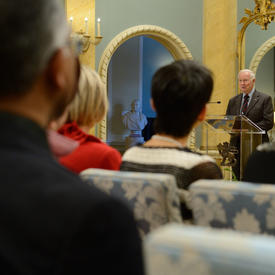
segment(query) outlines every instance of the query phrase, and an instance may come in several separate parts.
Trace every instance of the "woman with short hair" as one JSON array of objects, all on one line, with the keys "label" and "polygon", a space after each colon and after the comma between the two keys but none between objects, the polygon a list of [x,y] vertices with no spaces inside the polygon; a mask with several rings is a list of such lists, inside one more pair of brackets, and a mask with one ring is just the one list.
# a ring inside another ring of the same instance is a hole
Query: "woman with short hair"
[{"label": "woman with short hair", "polygon": [[[213,80],[211,72],[205,67],[193,61],[187,60],[180,60],[159,69],[153,77],[151,91],[151,104],[157,115],[155,122],[155,135],[143,145],[135,146],[126,151],[123,156],[120,170],[129,171],[164,173],[171,174],[175,176],[179,189],[187,189],[191,183],[199,179],[219,179],[223,177],[220,169],[214,160],[209,156],[193,152],[187,147],[188,136],[194,127],[204,120],[206,113],[206,105],[210,98],[213,88]],[[183,202],[182,207],[182,215],[184,219],[190,219],[191,214]]]}]

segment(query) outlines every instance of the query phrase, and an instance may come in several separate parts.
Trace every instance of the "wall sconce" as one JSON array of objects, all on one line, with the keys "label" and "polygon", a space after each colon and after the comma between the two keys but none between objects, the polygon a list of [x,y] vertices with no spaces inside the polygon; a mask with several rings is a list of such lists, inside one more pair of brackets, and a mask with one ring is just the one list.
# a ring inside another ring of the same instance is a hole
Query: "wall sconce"
[{"label": "wall sconce", "polygon": [[[81,28],[80,31],[74,32],[71,34],[71,38],[77,41],[78,47],[80,48],[80,52],[83,53],[87,52],[91,44],[95,45],[96,46],[102,41],[103,37],[100,32],[100,18],[97,19],[97,35],[93,38],[95,39],[91,39],[91,37],[88,33],[88,19],[86,16],[84,20],[85,22],[85,30],[84,32]],[[69,19],[71,27],[72,27],[73,19],[73,17],[69,17],[71,18]]]}]

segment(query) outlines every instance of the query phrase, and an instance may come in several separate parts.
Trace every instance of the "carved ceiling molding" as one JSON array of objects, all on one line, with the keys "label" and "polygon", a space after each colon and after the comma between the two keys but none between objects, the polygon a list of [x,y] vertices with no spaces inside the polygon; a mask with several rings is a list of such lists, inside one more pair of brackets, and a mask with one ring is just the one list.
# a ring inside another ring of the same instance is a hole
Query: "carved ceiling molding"
[{"label": "carved ceiling molding", "polygon": [[[193,59],[191,53],[185,44],[173,33],[166,29],[153,25],[139,25],[127,29],[123,31],[113,38],[111,42],[107,46],[104,51],[101,57],[99,64],[98,72],[107,88],[107,83],[108,67],[112,57],[115,52],[123,43],[132,38],[137,36],[141,36],[145,35],[156,40],[166,47],[175,60],[184,59]],[[98,126],[98,135],[100,139],[106,140],[107,134],[107,124],[105,118]]]},{"label": "carved ceiling molding", "polygon": [[257,68],[258,69],[259,64],[266,53],[274,47],[275,47],[275,36],[273,36],[273,37],[269,39],[260,46],[254,55],[250,63],[249,69],[253,71],[256,75]]}]

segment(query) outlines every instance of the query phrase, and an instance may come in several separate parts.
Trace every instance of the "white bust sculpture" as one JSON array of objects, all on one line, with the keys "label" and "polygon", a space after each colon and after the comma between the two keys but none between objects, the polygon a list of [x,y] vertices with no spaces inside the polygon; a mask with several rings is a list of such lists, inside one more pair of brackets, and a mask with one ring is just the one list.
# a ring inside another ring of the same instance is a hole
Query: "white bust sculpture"
[{"label": "white bust sculpture", "polygon": [[147,119],[145,115],[140,111],[140,104],[139,100],[133,100],[132,104],[131,105],[131,111],[124,111],[122,114],[123,123],[125,127],[131,131],[130,135],[127,138],[126,142],[126,146],[127,148],[132,146],[138,143],[143,143],[144,141],[143,136],[142,138],[141,131],[143,130],[147,123]]}]

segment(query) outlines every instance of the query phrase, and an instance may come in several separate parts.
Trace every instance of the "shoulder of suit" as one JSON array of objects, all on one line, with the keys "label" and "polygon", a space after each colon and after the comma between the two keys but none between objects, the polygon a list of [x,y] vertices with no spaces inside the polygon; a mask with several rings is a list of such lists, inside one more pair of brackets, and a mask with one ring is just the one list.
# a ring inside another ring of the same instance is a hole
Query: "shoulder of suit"
[{"label": "shoulder of suit", "polygon": [[242,96],[242,93],[241,93],[239,94],[238,94],[230,99],[230,100],[234,100]]},{"label": "shoulder of suit", "polygon": [[257,90],[255,90],[254,94],[255,92],[255,95],[264,97],[268,97],[267,98],[271,96],[269,95],[264,93]]}]

